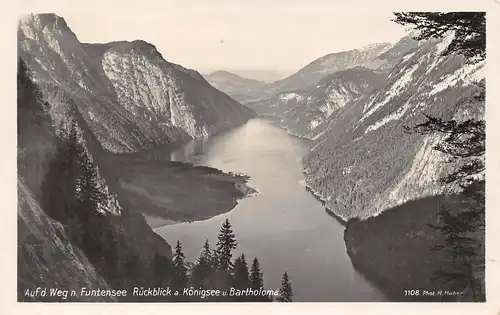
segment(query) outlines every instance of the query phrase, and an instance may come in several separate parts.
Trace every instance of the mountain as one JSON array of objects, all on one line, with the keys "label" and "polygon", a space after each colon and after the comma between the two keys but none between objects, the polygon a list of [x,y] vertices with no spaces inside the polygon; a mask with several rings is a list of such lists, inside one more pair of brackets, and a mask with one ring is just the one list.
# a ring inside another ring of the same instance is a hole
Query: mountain
[{"label": "mountain", "polygon": [[372,60],[391,47],[391,43],[380,43],[378,44],[373,44],[357,49],[329,54],[315,60],[310,63],[295,73],[288,77],[270,84],[266,88],[266,92],[275,94],[282,92],[286,92],[305,89],[316,85],[321,79],[329,74],[364,64],[366,62]]},{"label": "mountain", "polygon": [[407,54],[416,48],[420,44],[409,35],[408,35],[401,39],[384,52],[377,56],[376,58],[369,60],[363,64],[364,67],[375,70],[380,71],[389,71],[399,63],[403,57],[408,58]]},{"label": "mountain", "polygon": [[251,79],[244,78],[233,73],[225,71],[216,71],[203,77],[214,87],[219,90],[227,94],[233,98],[237,100],[243,99],[257,90],[267,85],[263,82]]},{"label": "mountain", "polygon": [[246,69],[235,69],[231,71],[236,73],[240,76],[250,79],[252,79],[263,82],[267,84],[285,78],[289,72],[284,70],[280,71],[279,70],[253,69],[252,70]]},{"label": "mountain", "polygon": [[37,14],[20,21],[18,29],[18,53],[32,70],[36,81],[46,91],[58,85],[74,101],[95,135],[106,149],[113,152],[133,152],[164,144],[208,136],[243,123],[255,114],[251,110],[235,101],[225,94],[215,89],[197,72],[166,61],[153,45],[140,40],[129,42],[115,42],[104,44],[81,44],[63,19],[54,14]]},{"label": "mountain", "polygon": [[320,134],[327,125],[322,124],[327,121],[331,114],[349,103],[379,88],[395,65],[411,55],[407,53],[414,51],[419,43],[410,37],[404,37],[399,41],[381,54],[359,66],[337,71],[322,78],[316,86],[280,93],[266,99],[260,99],[246,104],[260,114],[280,117],[280,125],[286,129],[292,134],[302,137],[313,138]]},{"label": "mountain", "polygon": [[[164,276],[152,269],[151,261],[168,265],[171,258],[171,248],[161,237],[152,231],[140,213],[123,206],[118,196],[119,184],[106,166],[104,150],[71,100],[63,98],[44,98],[38,86],[33,81],[31,72],[20,61],[18,73],[18,168],[18,301],[115,301],[118,297],[106,295],[80,295],[81,289],[96,290],[120,290]],[[75,290],[79,295],[66,297],[35,294],[38,287],[50,289]],[[90,186],[92,190],[91,197],[83,194]],[[80,179],[72,181],[70,174],[77,174]],[[85,187],[80,174],[85,174],[86,182]]]},{"label": "mountain", "polygon": [[320,81],[315,89],[302,91],[286,92],[280,93],[266,100],[247,104],[260,114],[275,116],[280,118],[280,124],[292,134],[300,136],[313,138],[317,131],[315,129],[328,119],[332,113],[341,108],[348,103],[366,94],[370,91],[376,89],[381,83],[385,77],[384,73],[375,71],[359,66],[353,68],[339,71],[327,76]]},{"label": "mountain", "polygon": [[[208,167],[200,168],[167,162],[153,162],[133,153],[157,146],[163,159],[168,155],[160,145],[208,136],[245,122],[254,115],[252,111],[214,88],[197,72],[165,61],[153,45],[143,41],[81,44],[63,19],[54,14],[39,14],[20,21],[18,29],[18,49],[19,57],[17,82],[18,166],[18,301],[170,301],[171,297],[117,296],[115,291],[126,290],[130,293],[134,287],[163,287],[169,284],[172,253],[170,245],[150,228],[144,214],[149,213],[161,218],[170,215],[178,220],[205,219],[231,209],[243,195],[245,176],[229,174]],[[177,209],[182,202],[167,188],[188,189],[213,197],[205,187],[218,184],[217,196],[210,206],[201,199],[187,211]],[[124,189],[124,179],[133,173],[116,161],[124,161],[124,165],[138,166],[134,170],[143,183],[139,184],[128,178],[138,197]],[[46,287],[77,291],[77,296],[42,296],[35,290]],[[83,287],[89,290],[103,290],[104,295],[80,294]],[[160,195],[157,199],[168,200],[168,204],[154,204],[152,191]],[[166,184],[158,191],[158,183],[167,180]],[[149,169],[139,168],[148,163]]]},{"label": "mountain", "polygon": [[325,122],[318,128],[309,152],[304,158],[304,169],[308,186],[326,201],[326,206],[336,215],[344,220],[374,216],[388,208],[394,207],[406,201],[452,191],[453,187],[443,186],[438,180],[451,166],[443,154],[433,149],[442,137],[438,135],[427,136],[404,133],[404,126],[412,126],[425,120],[424,113],[448,119],[455,118],[459,120],[484,117],[484,102],[475,101],[472,97],[480,89],[473,83],[484,79],[484,62],[472,65],[464,64],[464,58],[460,55],[441,56],[452,39],[451,35],[443,39],[421,42],[416,49],[406,54],[382,81],[380,86],[363,96],[350,102],[331,114]]}]

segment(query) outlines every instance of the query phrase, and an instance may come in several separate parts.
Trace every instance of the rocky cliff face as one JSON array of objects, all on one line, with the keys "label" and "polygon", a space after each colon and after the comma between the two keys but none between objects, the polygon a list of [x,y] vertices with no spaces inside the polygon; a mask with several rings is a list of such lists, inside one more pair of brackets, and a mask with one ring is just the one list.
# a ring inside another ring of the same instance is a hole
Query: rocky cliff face
[{"label": "rocky cliff face", "polygon": [[448,165],[444,156],[431,148],[440,140],[435,136],[410,135],[404,132],[404,126],[411,126],[425,120],[422,113],[434,115],[448,119],[452,118],[463,119],[472,117],[479,118],[484,116],[484,102],[473,101],[471,96],[479,90],[474,83],[484,78],[483,63],[472,65],[464,65],[463,57],[455,55],[445,57],[441,54],[450,42],[451,35],[441,40],[422,42],[417,49],[406,54],[389,73],[381,86],[359,99],[353,101],[336,111],[319,127],[320,133],[316,134],[310,153],[303,159],[308,185],[327,200],[327,207],[344,219],[359,217],[363,218],[375,215],[388,208],[412,199],[440,194],[445,188],[437,180]]},{"label": "rocky cliff face", "polygon": [[115,152],[132,152],[162,144],[180,141],[207,136],[242,123],[253,116],[253,112],[212,87],[196,72],[165,61],[153,45],[141,41],[101,44],[81,44],[63,19],[53,14],[40,14],[21,19],[18,29],[18,46],[19,54],[33,71],[36,82],[43,87],[57,86],[63,89],[75,103],[93,132],[107,150]]}]

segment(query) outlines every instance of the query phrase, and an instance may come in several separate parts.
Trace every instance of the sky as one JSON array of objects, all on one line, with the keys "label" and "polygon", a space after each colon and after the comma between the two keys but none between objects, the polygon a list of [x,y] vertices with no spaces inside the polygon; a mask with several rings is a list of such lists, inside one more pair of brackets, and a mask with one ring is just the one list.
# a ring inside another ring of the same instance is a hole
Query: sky
[{"label": "sky", "polygon": [[232,70],[238,72],[272,71],[290,74],[325,54],[357,48],[376,42],[395,42],[407,33],[402,26],[391,21],[393,11],[398,11],[396,5],[386,5],[382,2],[376,6],[363,5],[355,6],[356,0],[347,1],[319,0],[253,0],[249,1],[219,0],[202,1],[192,0],[165,0],[115,1],[92,0],[80,1],[54,0],[24,0],[25,12],[54,12],[65,18],[69,26],[82,42],[103,42],[142,39],[155,45],[167,60],[205,73],[217,70]]},{"label": "sky", "polygon": [[404,28],[390,21],[392,14],[389,10],[365,10],[343,9],[334,1],[257,0],[242,1],[213,0],[202,2],[192,1],[146,0],[133,2],[92,0],[80,1],[48,0],[42,1],[26,1],[30,12],[54,12],[63,17],[81,42],[103,42],[142,39],[154,44],[167,60],[205,73],[217,70],[226,70],[240,72],[271,71],[290,74],[325,54],[357,48],[375,42],[394,42],[406,34]]}]

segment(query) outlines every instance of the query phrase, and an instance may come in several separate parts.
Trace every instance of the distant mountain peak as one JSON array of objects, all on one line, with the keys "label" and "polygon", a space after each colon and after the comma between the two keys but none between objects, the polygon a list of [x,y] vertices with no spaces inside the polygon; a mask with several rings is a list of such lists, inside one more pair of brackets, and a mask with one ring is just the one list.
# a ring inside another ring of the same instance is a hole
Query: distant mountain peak
[{"label": "distant mountain peak", "polygon": [[332,73],[362,65],[367,62],[375,58],[392,47],[392,44],[383,42],[385,43],[376,43],[370,44],[358,49],[354,49],[331,53],[314,60],[302,68],[297,72],[279,81],[274,82],[269,85],[269,91],[276,93],[287,91],[309,88],[315,85],[324,77]]},{"label": "distant mountain peak", "polygon": [[358,49],[359,51],[363,51],[380,50],[378,49],[383,50],[384,48],[388,49],[394,44],[392,44],[388,42],[383,42],[381,43],[374,43],[366,45]]},{"label": "distant mountain peak", "polygon": [[62,28],[69,29],[69,28],[64,18],[60,16],[55,13],[39,13],[35,14],[28,14],[21,17],[20,16],[19,22],[22,24],[34,22],[40,25],[47,25],[52,24]]},{"label": "distant mountain peak", "polygon": [[217,70],[213,72],[208,75],[237,75],[235,74],[225,70]]},{"label": "distant mountain peak", "polygon": [[207,76],[212,77],[232,77],[242,79],[246,79],[234,73],[224,70],[217,70],[213,72],[207,75]]}]

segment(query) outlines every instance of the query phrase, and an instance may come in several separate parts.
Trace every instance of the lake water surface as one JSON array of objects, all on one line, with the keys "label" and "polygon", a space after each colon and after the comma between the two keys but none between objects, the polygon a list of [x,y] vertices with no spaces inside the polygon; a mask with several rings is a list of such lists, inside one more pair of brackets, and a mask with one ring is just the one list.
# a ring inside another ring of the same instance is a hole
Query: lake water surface
[{"label": "lake water surface", "polygon": [[266,119],[254,118],[244,125],[208,139],[192,141],[170,155],[172,160],[214,167],[227,172],[245,173],[250,176],[250,183],[259,190],[259,195],[241,200],[233,210],[205,221],[190,223],[183,223],[156,228],[155,232],[162,236],[173,246],[178,239],[182,244],[188,260],[195,261],[206,239],[214,248],[221,224],[227,217],[231,223],[238,243],[235,254],[245,253],[248,263],[257,255],[264,275],[264,286],[269,289],[279,288],[281,275],[286,270],[290,277],[294,294],[293,301],[386,301],[385,296],[354,269],[347,254],[343,238],[344,227],[325,212],[324,206],[309,192],[305,189],[301,161],[302,157],[307,151],[307,145],[301,140],[289,135]]}]

